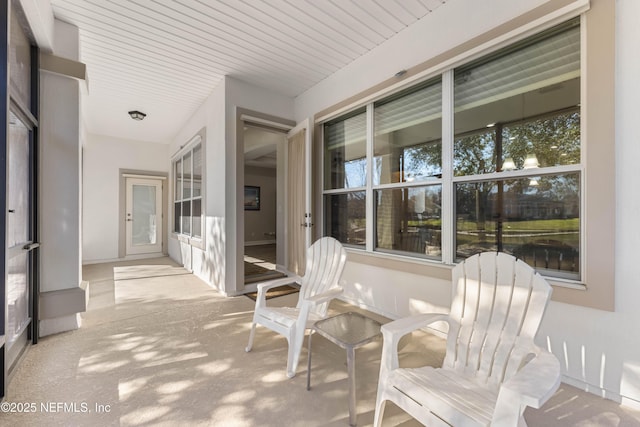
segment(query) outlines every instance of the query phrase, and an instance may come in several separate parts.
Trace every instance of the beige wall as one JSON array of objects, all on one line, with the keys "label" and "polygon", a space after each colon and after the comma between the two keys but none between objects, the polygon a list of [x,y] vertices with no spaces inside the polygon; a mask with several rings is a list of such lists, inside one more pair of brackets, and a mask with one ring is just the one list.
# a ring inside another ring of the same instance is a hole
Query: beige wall
[{"label": "beige wall", "polygon": [[260,192],[261,206],[259,211],[244,210],[244,215],[245,245],[249,243],[257,244],[262,243],[275,242],[276,220],[276,169],[246,166],[245,169],[245,186],[255,186],[260,187]]}]

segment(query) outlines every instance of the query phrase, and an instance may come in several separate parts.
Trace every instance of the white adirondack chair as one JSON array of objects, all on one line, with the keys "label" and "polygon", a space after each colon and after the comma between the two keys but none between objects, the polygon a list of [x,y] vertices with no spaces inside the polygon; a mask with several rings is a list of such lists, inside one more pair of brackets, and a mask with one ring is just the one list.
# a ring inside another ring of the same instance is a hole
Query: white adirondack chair
[{"label": "white adirondack chair", "polygon": [[[392,401],[423,424],[430,426],[494,426],[527,426],[522,413],[527,406],[538,408],[557,390],[560,382],[560,365],[555,356],[534,344],[534,339],[551,293],[550,285],[527,264],[505,253],[487,252],[470,257],[453,269],[453,299],[450,314],[423,314],[390,322],[382,327],[384,340],[374,424],[380,427],[386,401]],[[442,367],[400,368],[397,349],[400,337],[436,321],[446,321],[449,325],[446,353]]]},{"label": "white adirondack chair", "polygon": [[[329,301],[341,294],[343,290],[338,284],[341,275],[346,261],[346,251],[336,239],[329,237],[323,237],[311,245],[307,251],[305,273],[303,277],[295,276],[265,282],[258,284],[258,292],[248,346],[246,348],[247,352],[251,351],[257,323],[286,337],[288,344],[287,375],[290,379],[295,376],[306,329],[311,328],[315,322],[326,316]],[[300,283],[300,290],[298,302],[296,307],[268,307],[266,303],[266,293],[268,289],[294,282]]]}]

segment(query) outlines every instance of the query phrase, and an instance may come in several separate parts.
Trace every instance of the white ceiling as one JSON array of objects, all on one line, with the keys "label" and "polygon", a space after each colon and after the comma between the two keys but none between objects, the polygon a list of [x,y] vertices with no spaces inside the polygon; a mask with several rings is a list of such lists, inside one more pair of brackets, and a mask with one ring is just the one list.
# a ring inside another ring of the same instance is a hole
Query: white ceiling
[{"label": "white ceiling", "polygon": [[[81,60],[87,65],[89,94],[84,101],[85,122],[89,132],[129,139],[168,142],[208,96],[224,76],[230,76],[293,97],[298,95],[428,14],[447,0],[62,0],[51,0],[55,16],[80,28]],[[140,110],[148,115],[143,122],[132,121],[126,113],[130,110]]]}]

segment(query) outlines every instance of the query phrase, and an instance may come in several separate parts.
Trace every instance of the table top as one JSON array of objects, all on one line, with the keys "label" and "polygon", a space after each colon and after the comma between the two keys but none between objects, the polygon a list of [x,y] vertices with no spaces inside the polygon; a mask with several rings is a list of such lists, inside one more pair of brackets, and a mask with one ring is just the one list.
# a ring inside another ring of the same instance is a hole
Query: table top
[{"label": "table top", "polygon": [[348,312],[320,320],[315,323],[314,328],[318,333],[336,344],[344,348],[356,348],[370,342],[380,334],[381,323],[356,312]]}]

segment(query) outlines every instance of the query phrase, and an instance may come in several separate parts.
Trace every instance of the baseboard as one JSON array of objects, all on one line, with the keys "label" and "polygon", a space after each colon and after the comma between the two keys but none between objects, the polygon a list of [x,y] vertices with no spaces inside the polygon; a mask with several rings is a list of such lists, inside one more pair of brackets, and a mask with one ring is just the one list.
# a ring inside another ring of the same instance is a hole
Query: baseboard
[{"label": "baseboard", "polygon": [[68,331],[75,330],[81,327],[82,320],[78,312],[72,315],[59,317],[58,318],[44,319],[40,320],[39,325],[39,336],[42,337]]},{"label": "baseboard", "polygon": [[257,240],[255,241],[245,241],[244,244],[245,248],[247,246],[255,246],[271,244],[276,244],[276,240]]},{"label": "baseboard", "polygon": [[126,256],[122,258],[102,259],[94,260],[83,260],[81,265],[88,265],[109,263],[116,262],[133,260],[146,259],[167,257],[170,255],[163,253],[154,253],[152,254],[148,254],[132,255]]},{"label": "baseboard", "polygon": [[[610,391],[599,386],[594,385],[581,380],[576,379],[563,374],[561,380],[564,383],[584,391],[615,402],[621,403],[625,400],[634,400],[622,396],[619,393]],[[640,403],[636,401],[637,406]]]}]

